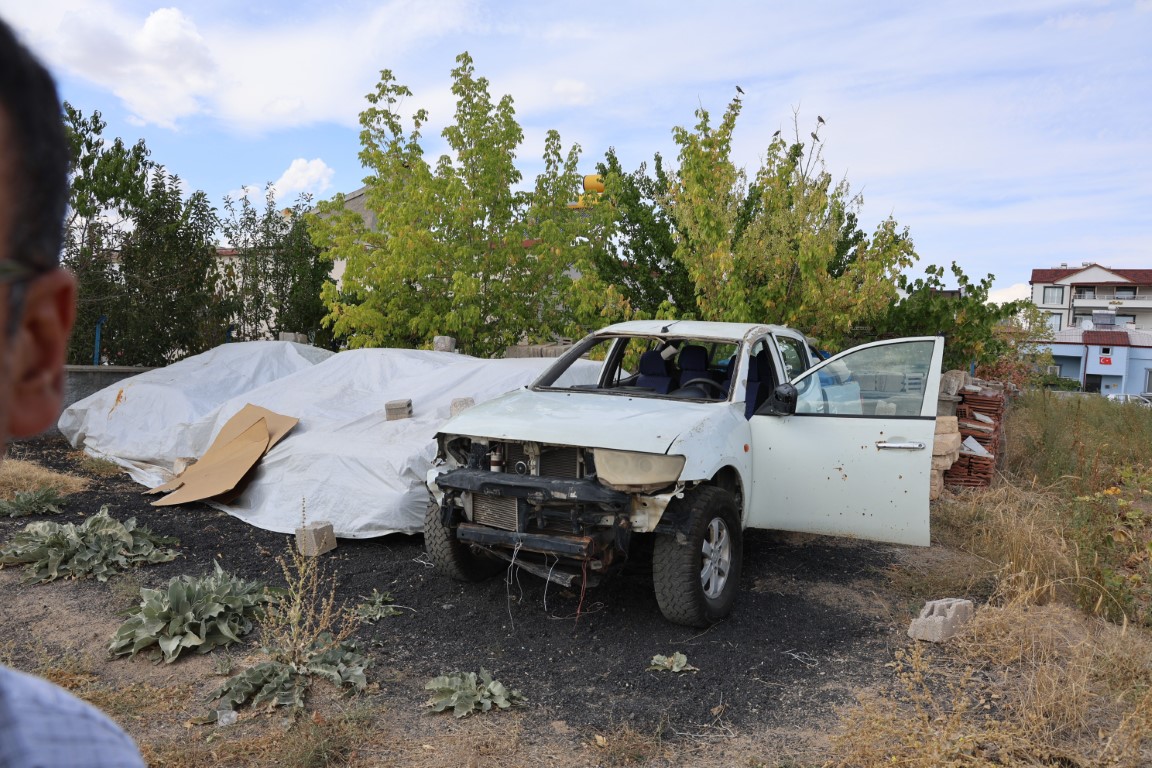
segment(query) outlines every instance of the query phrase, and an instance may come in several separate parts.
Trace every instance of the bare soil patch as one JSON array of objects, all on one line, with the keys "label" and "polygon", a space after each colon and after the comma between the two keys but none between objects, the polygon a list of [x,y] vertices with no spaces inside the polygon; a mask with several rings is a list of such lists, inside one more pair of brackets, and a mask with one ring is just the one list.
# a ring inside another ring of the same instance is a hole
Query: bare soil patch
[{"label": "bare soil patch", "polygon": [[[817,762],[825,737],[837,722],[838,709],[889,679],[893,650],[909,644],[904,630],[923,602],[890,578],[894,569],[905,572],[924,558],[925,570],[941,556],[934,550],[752,532],[746,538],[742,591],[731,618],[705,631],[671,625],[660,616],[652,589],[650,564],[635,562],[624,574],[582,594],[518,573],[476,584],[459,584],[436,574],[426,560],[421,536],[393,536],[361,541],[343,540],[327,558],[337,575],[339,596],[351,606],[376,589],[391,592],[404,615],[362,626],[357,635],[371,651],[370,691],[354,700],[321,693],[314,702],[318,728],[370,716],[376,736],[352,749],[367,764],[444,765],[772,764],[780,761]],[[107,504],[116,519],[133,517],[156,533],[179,538],[180,558],[108,581],[27,585],[16,568],[0,571],[0,623],[7,641],[0,648],[8,664],[39,672],[58,670],[63,683],[104,707],[134,735],[156,764],[182,765],[180,755],[247,765],[265,765],[260,756],[228,752],[227,740],[279,726],[279,716],[247,715],[230,728],[187,726],[185,721],[207,709],[206,696],[223,681],[222,670],[243,666],[251,646],[155,665],[144,658],[108,660],[105,649],[123,611],[136,605],[139,586],[159,587],[176,575],[208,573],[214,559],[233,574],[279,585],[282,576],[274,559],[290,544],[289,537],[257,529],[203,504],[155,508],[130,479],[85,471],[83,459],[59,439],[39,438],[12,446],[12,456],[88,478],[88,489],[73,495],[57,520],[77,522]],[[483,668],[527,697],[527,705],[515,712],[461,721],[423,715],[424,682],[441,673]],[[680,675],[645,671],[653,655],[683,652],[698,672]],[[0,519],[0,542],[34,519]]]}]

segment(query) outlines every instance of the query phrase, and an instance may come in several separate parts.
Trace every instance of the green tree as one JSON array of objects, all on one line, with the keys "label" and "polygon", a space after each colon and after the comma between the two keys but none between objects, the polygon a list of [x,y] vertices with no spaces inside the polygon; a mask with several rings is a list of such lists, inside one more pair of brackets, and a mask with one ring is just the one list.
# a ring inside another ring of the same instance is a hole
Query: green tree
[{"label": "green tree", "polygon": [[147,148],[142,140],[129,147],[119,137],[106,144],[103,134],[106,124],[97,110],[88,117],[65,101],[64,118],[71,156],[70,194],[62,261],[77,277],[79,292],[77,319],[70,341],[68,361],[73,364],[86,364],[92,362],[97,324],[102,316],[106,316],[117,300],[118,280],[117,262],[122,239],[132,228],[133,212],[147,194],[149,172],[152,167]]},{"label": "green tree", "polygon": [[344,208],[342,196],[321,205],[312,221],[315,240],[328,258],[346,263],[341,286],[326,285],[322,294],[329,311],[326,319],[336,336],[346,338],[350,346],[428,346],[435,335],[454,335],[463,351],[482,356],[495,355],[524,338],[545,338],[568,331],[576,317],[589,314],[588,302],[558,303],[576,276],[566,271],[601,239],[596,227],[583,217],[567,216],[566,203],[575,185],[578,148],[562,153],[558,135],[549,133],[545,154],[546,170],[530,192],[517,190],[522,177],[514,162],[523,137],[509,95],[494,102],[485,78],[476,76],[471,58],[464,52],[452,72],[455,119],[442,133],[450,151],[432,166],[424,159],[420,132],[428,117],[424,110],[417,111],[406,134],[397,108],[412,93],[386,69],[361,116],[361,162],[368,169],[366,207],[376,215],[377,228],[371,230],[360,216]]},{"label": "green tree", "polygon": [[946,287],[944,266],[928,265],[924,270],[924,276],[913,280],[904,275],[897,277],[897,284],[903,294],[902,298],[874,317],[869,324],[875,338],[889,338],[917,335],[942,335],[946,338],[944,368],[968,370],[972,364],[988,365],[1000,360],[1034,354],[1023,349],[1024,337],[1010,330],[1017,327],[1027,331],[1024,335],[1039,339],[1046,338],[1043,323],[1036,327],[1035,320],[1029,313],[1030,302],[1022,301],[994,304],[987,300],[995,277],[990,274],[974,283],[954,261],[949,270],[957,286],[954,290]]},{"label": "green tree", "polygon": [[215,238],[218,219],[204,192],[197,191],[185,199],[178,178],[157,167],[152,175],[147,194],[133,214],[134,230],[124,235],[120,249],[119,284],[115,302],[107,309],[107,351],[112,363],[151,366],[166,365],[224,342],[230,307],[218,290],[219,276]]},{"label": "green tree", "polygon": [[900,271],[916,259],[910,235],[891,218],[882,221],[870,238],[857,228],[857,215],[863,203],[844,180],[835,184],[823,161],[819,119],[810,144],[800,140],[798,125],[791,145],[775,136],[752,179],[731,161],[731,143],[742,103],[734,97],[715,127],[705,109],[696,110],[698,121],[693,130],[677,127],[672,131],[679,150],[680,167],[668,199],[668,209],[677,233],[676,257],[685,265],[694,285],[698,315],[704,319],[777,322],[801,328],[833,347],[843,342],[859,319],[872,316],[895,299],[895,283]]},{"label": "green tree", "polygon": [[245,196],[236,201],[226,197],[224,201],[225,214],[220,223],[222,233],[232,247],[224,266],[224,286],[233,301],[232,338],[240,340],[276,339],[281,331],[306,333],[323,346],[328,335],[320,326],[327,311],[320,297],[323,286],[329,282],[330,263],[320,257],[320,251],[312,241],[305,223],[311,197],[301,196],[292,207],[281,210],[277,206],[273,187],[270,183],[265,189],[265,204],[262,212]]},{"label": "green tree", "polygon": [[697,309],[693,282],[684,263],[676,258],[677,238],[673,221],[663,206],[668,197],[671,181],[658,152],[654,157],[651,176],[645,163],[632,173],[624,172],[614,149],[610,148],[597,168],[606,185],[606,195],[616,212],[615,237],[607,239],[606,247],[593,252],[593,265],[599,278],[606,283],[617,286],[636,317],[659,318],[690,318]]}]

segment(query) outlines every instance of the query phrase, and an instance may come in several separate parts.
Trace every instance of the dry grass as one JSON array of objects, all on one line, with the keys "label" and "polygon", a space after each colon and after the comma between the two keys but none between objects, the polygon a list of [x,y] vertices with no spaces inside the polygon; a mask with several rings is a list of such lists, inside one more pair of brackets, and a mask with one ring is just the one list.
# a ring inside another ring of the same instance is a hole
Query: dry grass
[{"label": "dry grass", "polygon": [[845,713],[829,765],[838,768],[891,765],[913,768],[996,765],[1145,766],[1152,760],[1152,645],[1146,637],[1059,605],[1038,606],[1017,599],[1001,607],[981,609],[966,632],[952,645],[930,648],[920,642],[897,654],[894,666],[896,680],[891,690],[866,698]]},{"label": "dry grass", "polygon": [[1002,577],[1012,575],[1010,580],[1000,579],[1001,592],[1011,583],[1022,589],[1036,583],[1056,586],[1077,575],[1076,554],[1067,537],[1066,503],[1055,490],[1036,486],[1023,488],[1001,479],[994,487],[946,494],[939,501],[934,522],[936,535],[941,543],[971,553],[988,563],[989,569]]},{"label": "dry grass", "polygon": [[370,724],[357,718],[344,716],[328,719],[319,717],[299,723],[287,729],[271,725],[255,727],[234,726],[231,732],[194,733],[196,738],[141,745],[142,755],[148,765],[169,768],[201,768],[207,765],[223,765],[240,767],[273,765],[285,768],[320,768],[328,766],[363,765],[358,759],[358,748],[371,737]]},{"label": "dry grass", "polygon": [[659,757],[668,757],[671,751],[663,744],[662,733],[665,723],[661,723],[654,733],[640,732],[629,726],[621,726],[610,732],[602,734],[596,733],[587,741],[587,748],[595,756],[597,764],[607,766],[625,766],[644,765]]},{"label": "dry grass", "polygon": [[28,492],[45,489],[56,490],[62,497],[86,490],[88,483],[86,479],[50,470],[32,462],[15,459],[6,459],[0,465],[0,499],[12,500],[18,492]]},{"label": "dry grass", "polygon": [[82,451],[77,451],[70,454],[84,472],[91,475],[104,478],[113,477],[125,472],[124,468],[109,460],[92,456]]}]

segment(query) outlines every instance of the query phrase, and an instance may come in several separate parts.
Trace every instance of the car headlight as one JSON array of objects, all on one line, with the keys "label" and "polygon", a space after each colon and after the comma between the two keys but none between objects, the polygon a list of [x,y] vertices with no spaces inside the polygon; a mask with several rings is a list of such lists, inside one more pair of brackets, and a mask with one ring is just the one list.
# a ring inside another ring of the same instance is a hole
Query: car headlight
[{"label": "car headlight", "polygon": [[685,457],[680,455],[669,455],[601,449],[594,449],[594,458],[597,475],[601,483],[616,490],[631,491],[649,491],[663,488],[676,482],[679,478],[685,463]]}]

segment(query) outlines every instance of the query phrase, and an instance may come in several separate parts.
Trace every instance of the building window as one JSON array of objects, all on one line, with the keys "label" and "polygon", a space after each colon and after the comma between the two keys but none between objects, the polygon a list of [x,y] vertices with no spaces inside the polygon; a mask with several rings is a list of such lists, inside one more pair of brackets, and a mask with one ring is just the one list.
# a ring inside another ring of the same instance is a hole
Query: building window
[{"label": "building window", "polygon": [[1135,315],[1116,315],[1116,325],[1120,326],[1128,324],[1136,324]]},{"label": "building window", "polygon": [[1111,355],[1112,353],[1111,347],[1106,346],[1102,346],[1100,350],[1100,355]]},{"label": "building window", "polygon": [[1047,324],[1050,330],[1055,333],[1060,331],[1062,327],[1062,321],[1063,317],[1062,313],[1056,312],[1048,313]]},{"label": "building window", "polygon": [[1064,288],[1061,286],[1047,286],[1043,288],[1043,303],[1048,305],[1055,304],[1063,305]]},{"label": "building window", "polygon": [[1072,319],[1070,327],[1083,327],[1085,321],[1091,321],[1091,313],[1075,313]]},{"label": "building window", "polygon": [[1136,287],[1117,287],[1115,290],[1115,299],[1136,299]]},{"label": "building window", "polygon": [[1152,392],[1152,369],[1145,369],[1146,378],[1145,383],[1144,392]]},{"label": "building window", "polygon": [[1075,299],[1096,299],[1096,291],[1094,286],[1089,287],[1080,287],[1075,289],[1074,296]]}]

